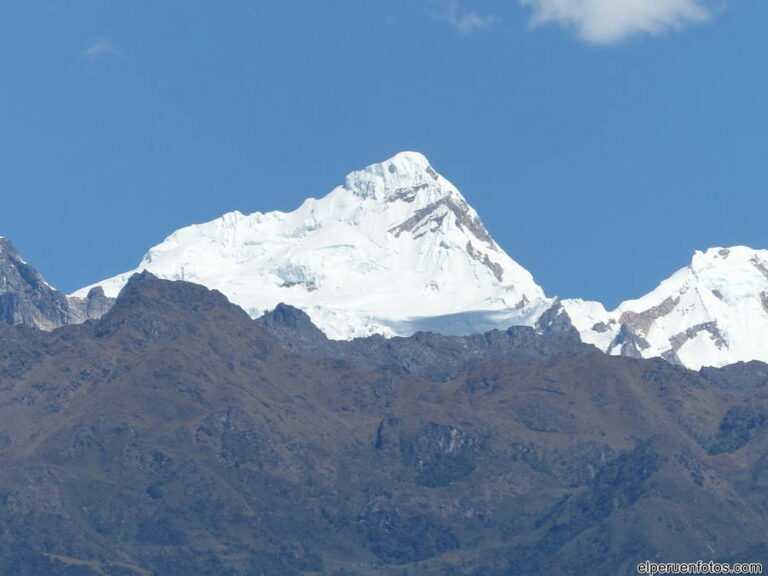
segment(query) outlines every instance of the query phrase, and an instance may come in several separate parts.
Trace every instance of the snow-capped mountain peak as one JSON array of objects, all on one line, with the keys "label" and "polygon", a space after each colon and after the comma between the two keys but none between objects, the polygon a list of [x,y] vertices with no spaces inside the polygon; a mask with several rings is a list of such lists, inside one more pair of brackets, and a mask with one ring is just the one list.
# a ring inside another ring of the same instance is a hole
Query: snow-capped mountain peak
[{"label": "snow-capped mountain peak", "polygon": [[606,312],[594,304],[581,301],[565,301],[564,306],[585,340],[611,353],[643,357],[660,356],[692,368],[704,366],[719,366],[735,362],[757,359],[768,361],[768,345],[765,337],[768,333],[768,251],[738,246],[729,248],[713,248],[695,253],[689,266],[679,270],[648,294],[638,299],[625,301],[614,311]]},{"label": "snow-capped mountain peak", "polygon": [[[478,216],[453,184],[438,173],[421,153],[405,152],[347,175],[343,184],[320,199],[309,198],[296,211],[246,214],[231,212],[210,222],[181,229],[150,250],[136,269],[100,283],[108,296],[116,295],[133,272],[145,269],[163,278],[188,280],[217,288],[255,317],[283,302],[303,308],[330,337],[346,338],[374,333],[409,334],[421,328],[453,333],[467,333],[515,323],[534,324],[537,315],[550,304],[530,274],[498,247]],[[75,294],[86,293],[90,286]]]},{"label": "snow-capped mountain peak", "polygon": [[442,179],[434,170],[425,156],[416,152],[401,152],[384,162],[373,164],[361,170],[348,174],[343,187],[361,198],[370,198],[378,200],[389,200],[391,196],[399,194],[401,190],[425,183],[436,182]]}]

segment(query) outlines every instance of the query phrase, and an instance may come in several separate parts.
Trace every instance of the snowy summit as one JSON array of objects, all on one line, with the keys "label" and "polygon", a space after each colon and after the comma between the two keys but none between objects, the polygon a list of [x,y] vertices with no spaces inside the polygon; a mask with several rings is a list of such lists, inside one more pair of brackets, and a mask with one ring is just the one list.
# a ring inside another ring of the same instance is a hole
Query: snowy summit
[{"label": "snowy summit", "polygon": [[[477,215],[453,184],[434,170],[424,155],[405,151],[386,161],[349,174],[344,183],[320,199],[309,198],[296,211],[245,214],[232,212],[210,222],[181,229],[150,250],[136,269],[99,283],[108,296],[115,296],[133,273],[146,270],[162,278],[195,282],[217,289],[256,318],[282,301],[306,310],[316,324],[332,338],[343,339],[373,334],[404,335],[423,329],[454,333],[471,333],[502,325],[531,324],[550,303],[529,272],[517,264],[495,243]],[[74,293],[86,294],[93,285]]]}]

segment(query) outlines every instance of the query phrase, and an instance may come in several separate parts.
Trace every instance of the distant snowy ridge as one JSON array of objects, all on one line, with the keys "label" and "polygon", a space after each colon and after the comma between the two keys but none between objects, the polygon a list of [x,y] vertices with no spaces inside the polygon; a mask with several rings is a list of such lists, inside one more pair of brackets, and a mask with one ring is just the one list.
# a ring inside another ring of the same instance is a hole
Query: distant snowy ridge
[{"label": "distant snowy ridge", "polygon": [[467,334],[516,325],[536,326],[544,313],[558,309],[567,315],[584,340],[609,353],[640,357],[662,357],[689,367],[720,366],[742,360],[768,360],[768,252],[742,247],[713,249],[696,253],[690,266],[683,268],[645,297],[625,302],[610,313],[598,302],[548,298],[529,273],[506,254],[491,237],[479,217],[452,183],[436,172],[422,154],[405,151],[388,160],[349,174],[343,184],[321,199],[310,198],[293,212],[229,213],[210,222],[180,229],[148,252],[137,268],[74,293],[83,298],[94,286],[102,286],[107,296],[116,296],[133,273],[147,270],[162,278],[196,282],[219,290],[255,318],[282,302],[302,308],[330,338],[345,339],[374,334],[409,335],[421,329],[447,334]]},{"label": "distant snowy ridge", "polygon": [[754,250],[748,247],[739,246],[730,248],[712,248],[704,252],[696,252],[690,265],[679,270],[650,293],[638,299],[624,302],[614,311],[609,313],[598,303],[575,300],[564,301],[563,305],[584,340],[610,353],[639,357],[662,357],[695,369],[705,366],[720,366],[740,361],[759,360],[768,361],[768,250]]}]

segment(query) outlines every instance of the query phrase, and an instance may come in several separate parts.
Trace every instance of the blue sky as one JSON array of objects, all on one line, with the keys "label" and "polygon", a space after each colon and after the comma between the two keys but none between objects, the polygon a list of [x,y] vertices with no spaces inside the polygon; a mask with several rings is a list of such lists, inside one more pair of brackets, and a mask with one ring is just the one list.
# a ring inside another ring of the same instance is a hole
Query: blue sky
[{"label": "blue sky", "polygon": [[57,287],[67,292],[135,266],[145,251],[179,227],[212,219],[235,208],[245,212],[294,209],[305,197],[325,195],[350,171],[405,150],[418,150],[461,189],[503,248],[532,272],[548,294],[601,300],[609,306],[644,293],[689,260],[694,249],[739,244],[768,249],[768,35],[768,1],[647,0],[646,4],[625,0],[377,0],[180,2],[84,0],[28,1],[0,5],[0,231]]}]

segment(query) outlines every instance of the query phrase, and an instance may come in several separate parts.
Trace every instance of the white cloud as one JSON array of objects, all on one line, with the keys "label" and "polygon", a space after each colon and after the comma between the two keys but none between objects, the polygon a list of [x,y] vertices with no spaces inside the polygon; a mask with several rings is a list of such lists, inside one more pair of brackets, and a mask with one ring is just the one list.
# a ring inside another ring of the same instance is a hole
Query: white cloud
[{"label": "white cloud", "polygon": [[711,11],[705,4],[706,0],[520,0],[521,4],[532,7],[533,12],[532,25],[555,24],[574,30],[579,38],[591,44],[606,45],[615,43],[637,34],[646,34],[655,35],[705,21],[711,16]]},{"label": "white cloud", "polygon": [[104,58],[113,57],[122,58],[122,54],[117,49],[111,40],[105,37],[98,37],[91,41],[81,52],[81,56],[87,63],[94,63],[99,60]]},{"label": "white cloud", "polygon": [[460,6],[458,0],[447,0],[442,10],[438,13],[438,17],[452,26],[460,35],[469,35],[487,28],[498,21],[497,17],[490,15],[481,15],[475,12],[467,11]]}]

